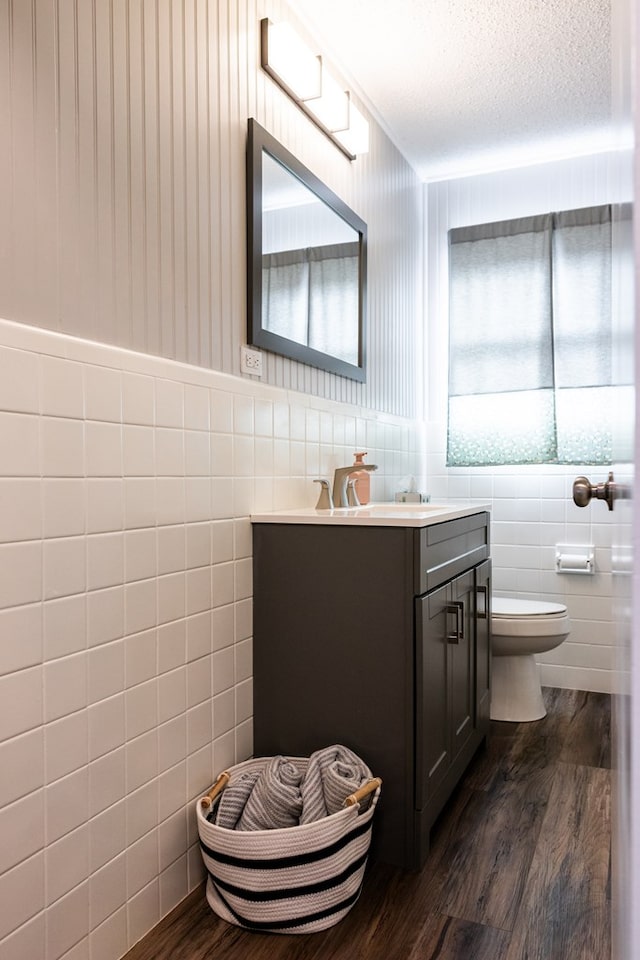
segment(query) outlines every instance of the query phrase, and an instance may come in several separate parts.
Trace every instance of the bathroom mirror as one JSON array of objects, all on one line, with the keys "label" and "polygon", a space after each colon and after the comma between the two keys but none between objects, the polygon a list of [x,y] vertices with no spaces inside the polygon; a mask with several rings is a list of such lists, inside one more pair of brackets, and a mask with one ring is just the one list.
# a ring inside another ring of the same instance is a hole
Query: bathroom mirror
[{"label": "bathroom mirror", "polygon": [[248,344],[363,382],[365,371],[366,224],[337,196],[254,120],[249,119],[247,165]]}]

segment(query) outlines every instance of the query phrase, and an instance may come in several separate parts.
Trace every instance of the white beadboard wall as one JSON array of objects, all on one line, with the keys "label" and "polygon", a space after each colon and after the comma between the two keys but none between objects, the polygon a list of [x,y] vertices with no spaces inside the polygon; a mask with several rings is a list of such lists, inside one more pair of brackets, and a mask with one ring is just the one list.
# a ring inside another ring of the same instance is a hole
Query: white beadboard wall
[{"label": "white beadboard wall", "polygon": [[267,354],[265,383],[405,416],[414,416],[421,288],[421,187],[415,174],[376,124],[371,125],[371,151],[351,164],[259,67],[259,20],[295,16],[295,4],[271,0],[0,0],[0,129],[9,133],[0,139],[0,316],[240,376],[239,346],[245,341],[245,144],[248,117],[253,116],[356,211],[369,225],[368,382],[364,385]]},{"label": "white beadboard wall", "polygon": [[[582,510],[572,503],[571,490],[574,477],[583,472],[597,481],[606,479],[606,468],[550,466],[453,469],[446,468],[448,259],[447,231],[453,227],[608,202],[626,201],[631,197],[630,155],[610,153],[425,185],[429,328],[427,470],[426,487],[434,496],[476,498],[492,503],[492,554],[494,565],[494,593],[566,603],[572,620],[571,636],[557,649],[539,658],[542,681],[548,685],[611,693],[615,677],[611,566],[613,517],[601,502]],[[555,544],[594,544],[596,548],[596,575],[586,576],[554,573]]]},{"label": "white beadboard wall", "polygon": [[[372,123],[370,154],[350,164],[261,71],[258,64],[258,20],[289,11],[285,2],[261,0],[0,0],[0,531],[0,956],[5,960],[116,960],[203,879],[192,803],[218,770],[252,753],[251,511],[316,503],[314,477],[328,476],[361,448],[380,466],[371,484],[376,499],[391,498],[401,476],[424,473],[424,433],[416,416],[416,373],[421,355],[422,275],[422,185],[384,134]],[[248,116],[254,116],[369,223],[369,378],[365,386],[266,354],[264,381],[239,375],[239,349],[245,338],[245,250],[244,148]]]}]

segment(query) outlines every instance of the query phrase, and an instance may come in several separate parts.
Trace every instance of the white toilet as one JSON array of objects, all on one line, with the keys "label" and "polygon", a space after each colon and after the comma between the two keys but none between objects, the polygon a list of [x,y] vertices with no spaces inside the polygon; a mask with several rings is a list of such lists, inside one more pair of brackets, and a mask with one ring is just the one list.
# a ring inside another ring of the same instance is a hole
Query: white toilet
[{"label": "white toilet", "polygon": [[570,622],[565,605],[554,603],[515,599],[493,596],[492,601],[492,686],[490,715],[493,720],[518,722],[538,720],[546,715],[538,672],[534,655],[549,651],[562,643],[570,633]]}]

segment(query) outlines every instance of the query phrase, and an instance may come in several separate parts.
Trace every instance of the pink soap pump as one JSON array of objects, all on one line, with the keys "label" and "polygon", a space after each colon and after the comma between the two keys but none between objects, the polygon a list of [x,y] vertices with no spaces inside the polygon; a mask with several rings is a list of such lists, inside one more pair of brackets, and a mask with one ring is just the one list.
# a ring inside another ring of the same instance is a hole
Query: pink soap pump
[{"label": "pink soap pump", "polygon": [[[366,470],[359,471],[355,471],[350,475],[351,479],[356,481],[356,486],[355,490],[359,503],[364,505],[370,502],[370,473]],[[368,454],[365,452],[357,452],[353,454],[355,458],[354,466],[363,465],[363,458]]]}]

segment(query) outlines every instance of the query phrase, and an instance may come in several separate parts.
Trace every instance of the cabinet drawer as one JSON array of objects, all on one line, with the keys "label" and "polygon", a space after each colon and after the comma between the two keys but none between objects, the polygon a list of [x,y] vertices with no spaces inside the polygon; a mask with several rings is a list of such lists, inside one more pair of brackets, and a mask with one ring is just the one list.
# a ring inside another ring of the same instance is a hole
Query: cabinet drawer
[{"label": "cabinet drawer", "polygon": [[415,575],[416,579],[414,586],[416,594],[420,595],[433,589],[488,558],[490,554],[489,527],[489,515],[486,511],[473,515],[421,528],[416,541]]}]

